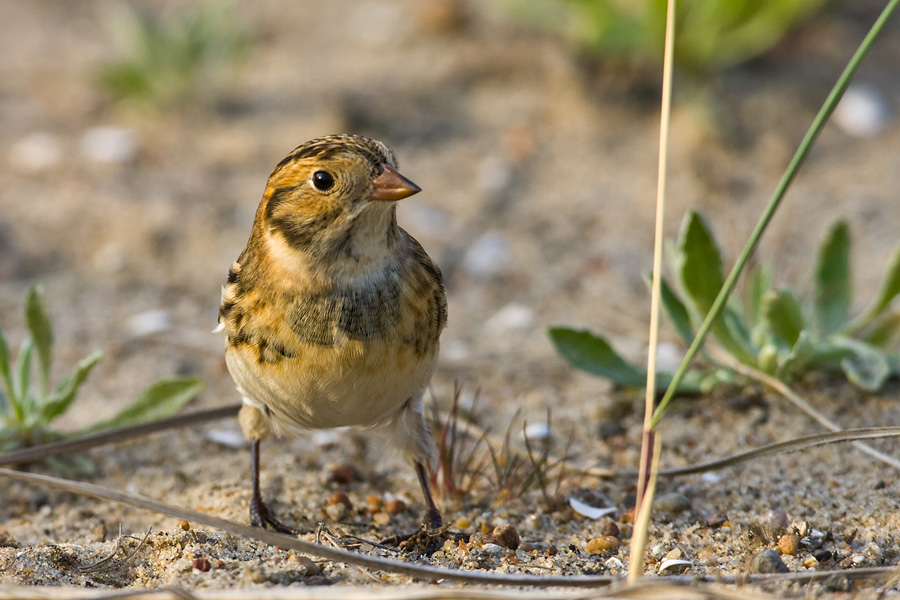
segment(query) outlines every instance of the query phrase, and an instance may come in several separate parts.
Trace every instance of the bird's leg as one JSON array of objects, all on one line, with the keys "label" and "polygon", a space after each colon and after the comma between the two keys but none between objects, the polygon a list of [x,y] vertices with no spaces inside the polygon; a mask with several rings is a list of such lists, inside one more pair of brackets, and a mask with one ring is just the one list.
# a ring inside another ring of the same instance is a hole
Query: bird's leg
[{"label": "bird's leg", "polygon": [[427,474],[424,465],[421,461],[415,461],[415,467],[416,473],[422,490],[426,506],[426,511],[423,526],[426,528],[437,529],[443,526],[441,514],[436,506],[431,492],[429,487]]},{"label": "bird's leg", "polygon": [[276,531],[290,535],[297,535],[299,531],[283,524],[274,517],[269,508],[263,501],[260,488],[260,441],[258,438],[251,441],[251,462],[252,494],[250,504],[250,525],[266,528],[270,528]]}]

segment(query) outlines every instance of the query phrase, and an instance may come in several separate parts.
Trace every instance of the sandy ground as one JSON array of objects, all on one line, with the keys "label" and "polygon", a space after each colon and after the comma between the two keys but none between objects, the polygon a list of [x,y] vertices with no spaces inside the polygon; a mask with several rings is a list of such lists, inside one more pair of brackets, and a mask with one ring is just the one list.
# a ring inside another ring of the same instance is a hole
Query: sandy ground
[{"label": "sandy ground", "polygon": [[[266,177],[274,164],[294,146],[317,135],[345,131],[371,135],[393,146],[406,174],[425,190],[400,206],[400,223],[422,242],[447,275],[450,315],[434,389],[445,407],[456,379],[465,385],[464,405],[481,389],[473,417],[481,425],[502,433],[518,411],[532,424],[552,416],[558,453],[572,430],[572,463],[633,468],[637,461],[641,417],[638,396],[612,390],[608,383],[570,370],[553,352],[545,329],[561,323],[600,331],[634,360],[642,358],[649,302],[643,278],[651,263],[658,127],[655,86],[630,86],[587,66],[564,42],[516,25],[477,3],[340,1],[310,5],[265,1],[236,7],[257,42],[224,99],[151,112],[113,106],[91,80],[97,65],[114,54],[107,1],[0,3],[0,324],[13,346],[22,338],[21,304],[29,284],[44,285],[54,319],[59,373],[96,348],[106,356],[59,427],[70,430],[112,414],[153,381],[172,374],[197,374],[208,384],[196,408],[237,401],[222,359],[222,340],[211,332],[227,267],[244,245]],[[648,573],[678,553],[694,574],[748,573],[756,551],[776,547],[781,533],[795,531],[801,546],[782,558],[791,571],[895,565],[900,551],[896,472],[841,445],[763,460],[745,467],[661,483],[670,505],[654,518]],[[696,207],[710,217],[728,255],[735,256],[819,105],[879,8],[878,3],[847,1],[831,7],[766,58],[710,78],[703,102],[691,101],[683,84],[673,123],[668,234],[674,234],[685,210]],[[314,569],[292,553],[199,529],[186,532],[172,519],[17,484],[0,484],[0,584],[154,588],[176,583],[190,588],[327,584],[384,584],[353,568],[322,562]],[[831,221],[845,217],[852,227],[859,307],[875,292],[900,228],[899,29],[895,18],[856,78],[884,101],[890,115],[879,135],[859,138],[829,124],[762,244],[760,255],[773,263],[778,279],[808,292],[814,247]],[[378,538],[415,526],[420,505],[413,473],[376,438],[343,432],[273,443],[264,448],[264,486],[284,516],[311,527],[322,520],[339,532]],[[487,478],[465,499],[441,499],[446,520],[465,533],[510,522],[528,543],[512,563],[492,548],[444,551],[423,560],[464,568],[537,573],[624,573],[631,525],[620,522],[634,491],[632,481],[605,482],[572,476],[563,481],[561,494],[618,507],[611,519],[589,520],[530,491],[521,498],[503,496]],[[244,521],[249,497],[247,448],[232,444],[237,424],[224,422],[92,451],[99,472],[91,481]],[[774,395],[733,392],[679,403],[662,427],[664,464],[681,465],[816,431],[816,425]],[[846,427],[899,423],[897,384],[869,397],[829,380],[814,379],[803,388],[813,404]],[[101,126],[122,129],[134,145],[119,162],[103,162],[84,148]],[[82,569],[112,551],[119,526],[129,535],[152,531],[135,557],[95,571]],[[777,589],[786,595],[839,593],[837,585]],[[345,516],[326,507],[335,492],[345,492],[354,508]],[[393,516],[366,506],[399,497],[409,506]],[[333,467],[351,464],[361,476],[348,483],[334,482]],[[617,540],[593,554],[587,544],[605,536]],[[172,10],[174,3],[143,3],[154,11]],[[439,18],[446,5],[461,19]],[[876,446],[897,455],[896,442]]]}]

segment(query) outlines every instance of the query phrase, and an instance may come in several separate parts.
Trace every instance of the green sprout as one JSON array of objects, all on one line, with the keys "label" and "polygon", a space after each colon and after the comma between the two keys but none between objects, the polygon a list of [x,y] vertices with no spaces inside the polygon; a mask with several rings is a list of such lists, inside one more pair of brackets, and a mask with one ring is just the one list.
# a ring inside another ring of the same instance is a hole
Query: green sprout
[{"label": "green sprout", "polygon": [[[4,452],[27,446],[31,446],[62,438],[63,434],[52,429],[51,424],[72,406],[82,385],[103,356],[100,352],[95,352],[77,363],[73,370],[54,387],[51,382],[54,337],[42,290],[33,286],[28,293],[25,305],[25,321],[28,333],[22,343],[15,361],[11,357],[5,336],[0,328],[0,408],[0,451]],[[111,418],[70,434],[75,437],[104,430],[135,424],[172,415],[202,390],[203,382],[195,378],[174,378],[154,383],[133,403]],[[36,362],[38,377],[34,382],[34,362]]]},{"label": "green sprout", "polygon": [[[894,251],[881,290],[868,308],[857,316],[852,317],[851,242],[848,224],[841,220],[831,227],[817,251],[814,297],[804,304],[789,286],[773,286],[771,267],[762,264],[750,270],[743,302],[732,296],[711,328],[711,335],[732,360],[787,382],[813,370],[842,373],[850,383],[870,393],[881,389],[890,376],[900,374],[900,311],[890,305],[900,291],[900,248]],[[665,314],[683,341],[690,346],[695,332],[724,284],[723,257],[707,221],[697,212],[687,214],[677,241],[667,248],[672,270],[678,277],[678,291],[666,280],[661,281],[661,301]],[[590,333],[557,326],[548,332],[558,352],[573,366],[630,387],[645,386],[646,373],[617,354],[607,341]],[[741,382],[741,377],[730,363],[705,353],[705,366],[692,367],[678,389],[682,392],[708,391],[720,384]],[[672,373],[656,373],[662,390],[672,378]]]},{"label": "green sprout", "polygon": [[202,93],[218,92],[224,82],[246,55],[251,39],[248,33],[241,28],[228,4],[206,2],[181,11],[164,20],[153,17],[122,5],[113,24],[113,31],[117,38],[121,57],[102,66],[98,74],[99,84],[116,99],[137,101],[153,105],[164,106],[186,100],[194,99]]}]

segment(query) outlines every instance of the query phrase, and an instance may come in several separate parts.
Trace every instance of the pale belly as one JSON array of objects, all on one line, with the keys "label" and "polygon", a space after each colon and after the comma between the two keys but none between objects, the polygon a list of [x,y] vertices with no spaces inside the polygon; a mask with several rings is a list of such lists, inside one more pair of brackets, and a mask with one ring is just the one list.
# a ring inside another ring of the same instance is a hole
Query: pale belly
[{"label": "pale belly", "polygon": [[247,403],[260,409],[269,416],[273,431],[277,435],[284,435],[295,430],[355,426],[372,426],[388,421],[402,409],[408,400],[420,398],[429,381],[437,355],[437,348],[425,354],[417,353],[412,345],[395,342],[371,341],[364,344],[347,339],[343,344],[323,349],[312,345],[297,356],[273,363],[259,363],[241,352],[230,349],[226,352],[227,365]]}]

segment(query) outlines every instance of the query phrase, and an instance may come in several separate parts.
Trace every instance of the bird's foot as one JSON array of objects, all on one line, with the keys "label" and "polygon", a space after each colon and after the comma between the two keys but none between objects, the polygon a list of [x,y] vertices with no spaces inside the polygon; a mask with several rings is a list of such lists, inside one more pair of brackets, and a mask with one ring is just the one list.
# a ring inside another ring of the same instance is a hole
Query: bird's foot
[{"label": "bird's foot", "polygon": [[271,529],[280,533],[294,536],[303,533],[299,530],[285,525],[275,518],[270,509],[263,501],[255,499],[251,501],[250,510],[250,525],[260,527],[267,529]]},{"label": "bird's foot", "polygon": [[449,526],[443,526],[442,519],[439,512],[435,509],[427,512],[421,528],[410,533],[395,535],[385,539],[381,543],[388,546],[392,546],[406,552],[416,552],[420,554],[430,555],[441,548],[447,539],[458,540],[467,538],[467,535],[449,531]]}]

